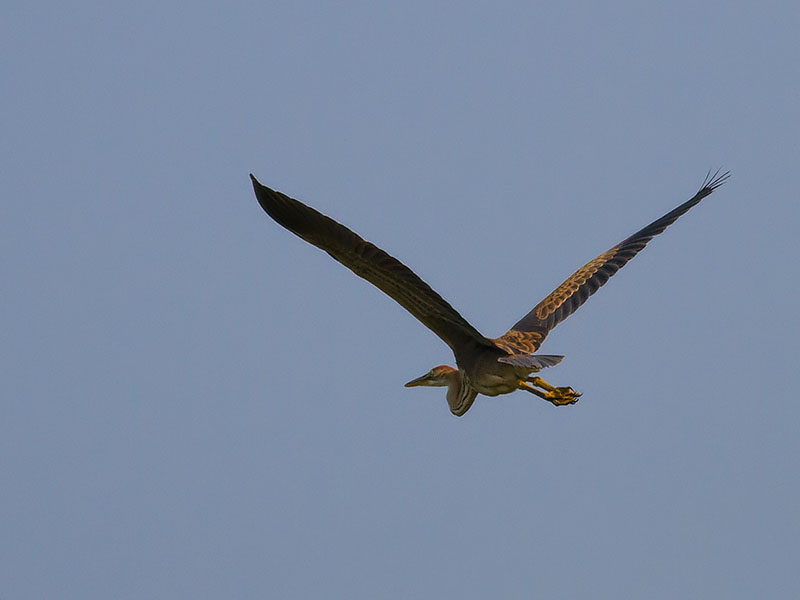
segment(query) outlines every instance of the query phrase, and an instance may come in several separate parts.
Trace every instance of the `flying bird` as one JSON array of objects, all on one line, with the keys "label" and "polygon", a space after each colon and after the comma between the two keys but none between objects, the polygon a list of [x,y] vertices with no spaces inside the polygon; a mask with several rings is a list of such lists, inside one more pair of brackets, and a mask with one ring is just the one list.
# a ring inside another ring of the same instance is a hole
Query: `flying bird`
[{"label": "flying bird", "polygon": [[491,397],[519,390],[530,392],[558,406],[574,404],[581,395],[570,387],[555,387],[534,374],[561,361],[564,356],[535,354],[551,329],[574,312],[613,275],[660,233],[727,180],[731,173],[709,172],[699,190],[692,198],[582,266],[499,338],[487,338],[468,322],[444,299],[404,264],[344,226],[300,202],[260,184],[254,176],[250,175],[258,201],[263,209],[278,223],[306,241],[325,251],[336,260],[386,293],[444,341],[453,351],[457,368],[445,365],[436,366],[424,375],[406,383],[406,387],[425,386],[448,387],[446,397],[451,413],[457,416],[465,415],[479,393]]}]

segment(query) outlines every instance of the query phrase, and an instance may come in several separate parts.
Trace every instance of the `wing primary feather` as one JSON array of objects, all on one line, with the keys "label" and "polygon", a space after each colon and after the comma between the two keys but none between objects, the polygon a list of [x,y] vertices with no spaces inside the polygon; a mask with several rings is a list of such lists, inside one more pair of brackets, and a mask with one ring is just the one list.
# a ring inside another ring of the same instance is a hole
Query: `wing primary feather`
[{"label": "wing primary feather", "polygon": [[251,178],[257,199],[264,211],[278,223],[311,244],[323,250],[336,260],[387,294],[436,334],[458,354],[465,344],[476,343],[483,346],[494,347],[493,343],[482,335],[471,325],[448,303],[426,283],[405,265],[387,253],[329,217],[286,195],[264,186],[251,174]]},{"label": "wing primary feather", "polygon": [[[681,216],[723,184],[730,178],[730,171],[721,172],[721,168],[713,172],[709,170],[700,189],[693,197],[668,213],[638,231],[582,267],[565,281],[516,324],[503,336],[497,339],[497,344],[522,352],[533,352],[539,347],[549,331],[579,308],[590,296],[607,282],[614,274],[647,245],[652,238],[661,233]],[[533,336],[529,341],[524,338],[524,332],[530,332]]]}]

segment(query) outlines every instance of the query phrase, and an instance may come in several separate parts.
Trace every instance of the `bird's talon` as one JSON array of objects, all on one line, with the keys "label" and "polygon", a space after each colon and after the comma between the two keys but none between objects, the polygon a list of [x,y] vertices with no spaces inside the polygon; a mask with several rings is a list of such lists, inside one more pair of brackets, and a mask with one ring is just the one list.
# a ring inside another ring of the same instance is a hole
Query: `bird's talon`
[{"label": "bird's talon", "polygon": [[557,387],[551,392],[552,396],[548,399],[556,406],[570,405],[576,403],[581,394],[577,392],[570,387]]}]

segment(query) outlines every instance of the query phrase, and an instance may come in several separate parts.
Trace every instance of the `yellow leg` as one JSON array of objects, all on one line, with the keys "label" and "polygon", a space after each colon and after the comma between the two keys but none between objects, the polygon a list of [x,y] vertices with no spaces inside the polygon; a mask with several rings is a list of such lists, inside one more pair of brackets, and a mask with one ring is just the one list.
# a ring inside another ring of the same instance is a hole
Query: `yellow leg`
[{"label": "yellow leg", "polygon": [[542,388],[548,391],[554,391],[556,388],[539,377],[537,375],[532,377],[528,377],[527,381],[535,386]]},{"label": "yellow leg", "polygon": [[[538,377],[530,377],[525,381],[520,381],[519,388],[532,393],[548,401],[557,406],[574,404],[582,394],[576,392],[570,387],[555,387]],[[546,391],[542,391],[533,386],[538,386]]]}]

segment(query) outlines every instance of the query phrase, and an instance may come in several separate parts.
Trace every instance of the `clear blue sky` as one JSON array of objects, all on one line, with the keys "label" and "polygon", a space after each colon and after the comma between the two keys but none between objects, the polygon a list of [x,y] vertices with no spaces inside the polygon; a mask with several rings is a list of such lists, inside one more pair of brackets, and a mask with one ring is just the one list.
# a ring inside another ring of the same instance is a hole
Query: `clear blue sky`
[{"label": "clear blue sky", "polygon": [[[6,2],[0,23],[2,203],[0,225],[0,353],[0,598],[33,598],[795,598],[800,596],[800,404],[796,393],[800,131],[800,13],[795,2],[615,3],[245,2],[177,4]],[[578,405],[558,409],[526,393],[478,401],[463,419],[450,416],[442,389],[403,389],[402,383],[452,359],[444,344],[389,299],[265,217],[254,200],[248,173],[338,219],[406,262],[487,335],[498,336],[581,264],[694,194],[709,168],[731,168],[733,179],[656,240],[549,338],[541,351],[567,355],[546,379],[584,392]]]}]

